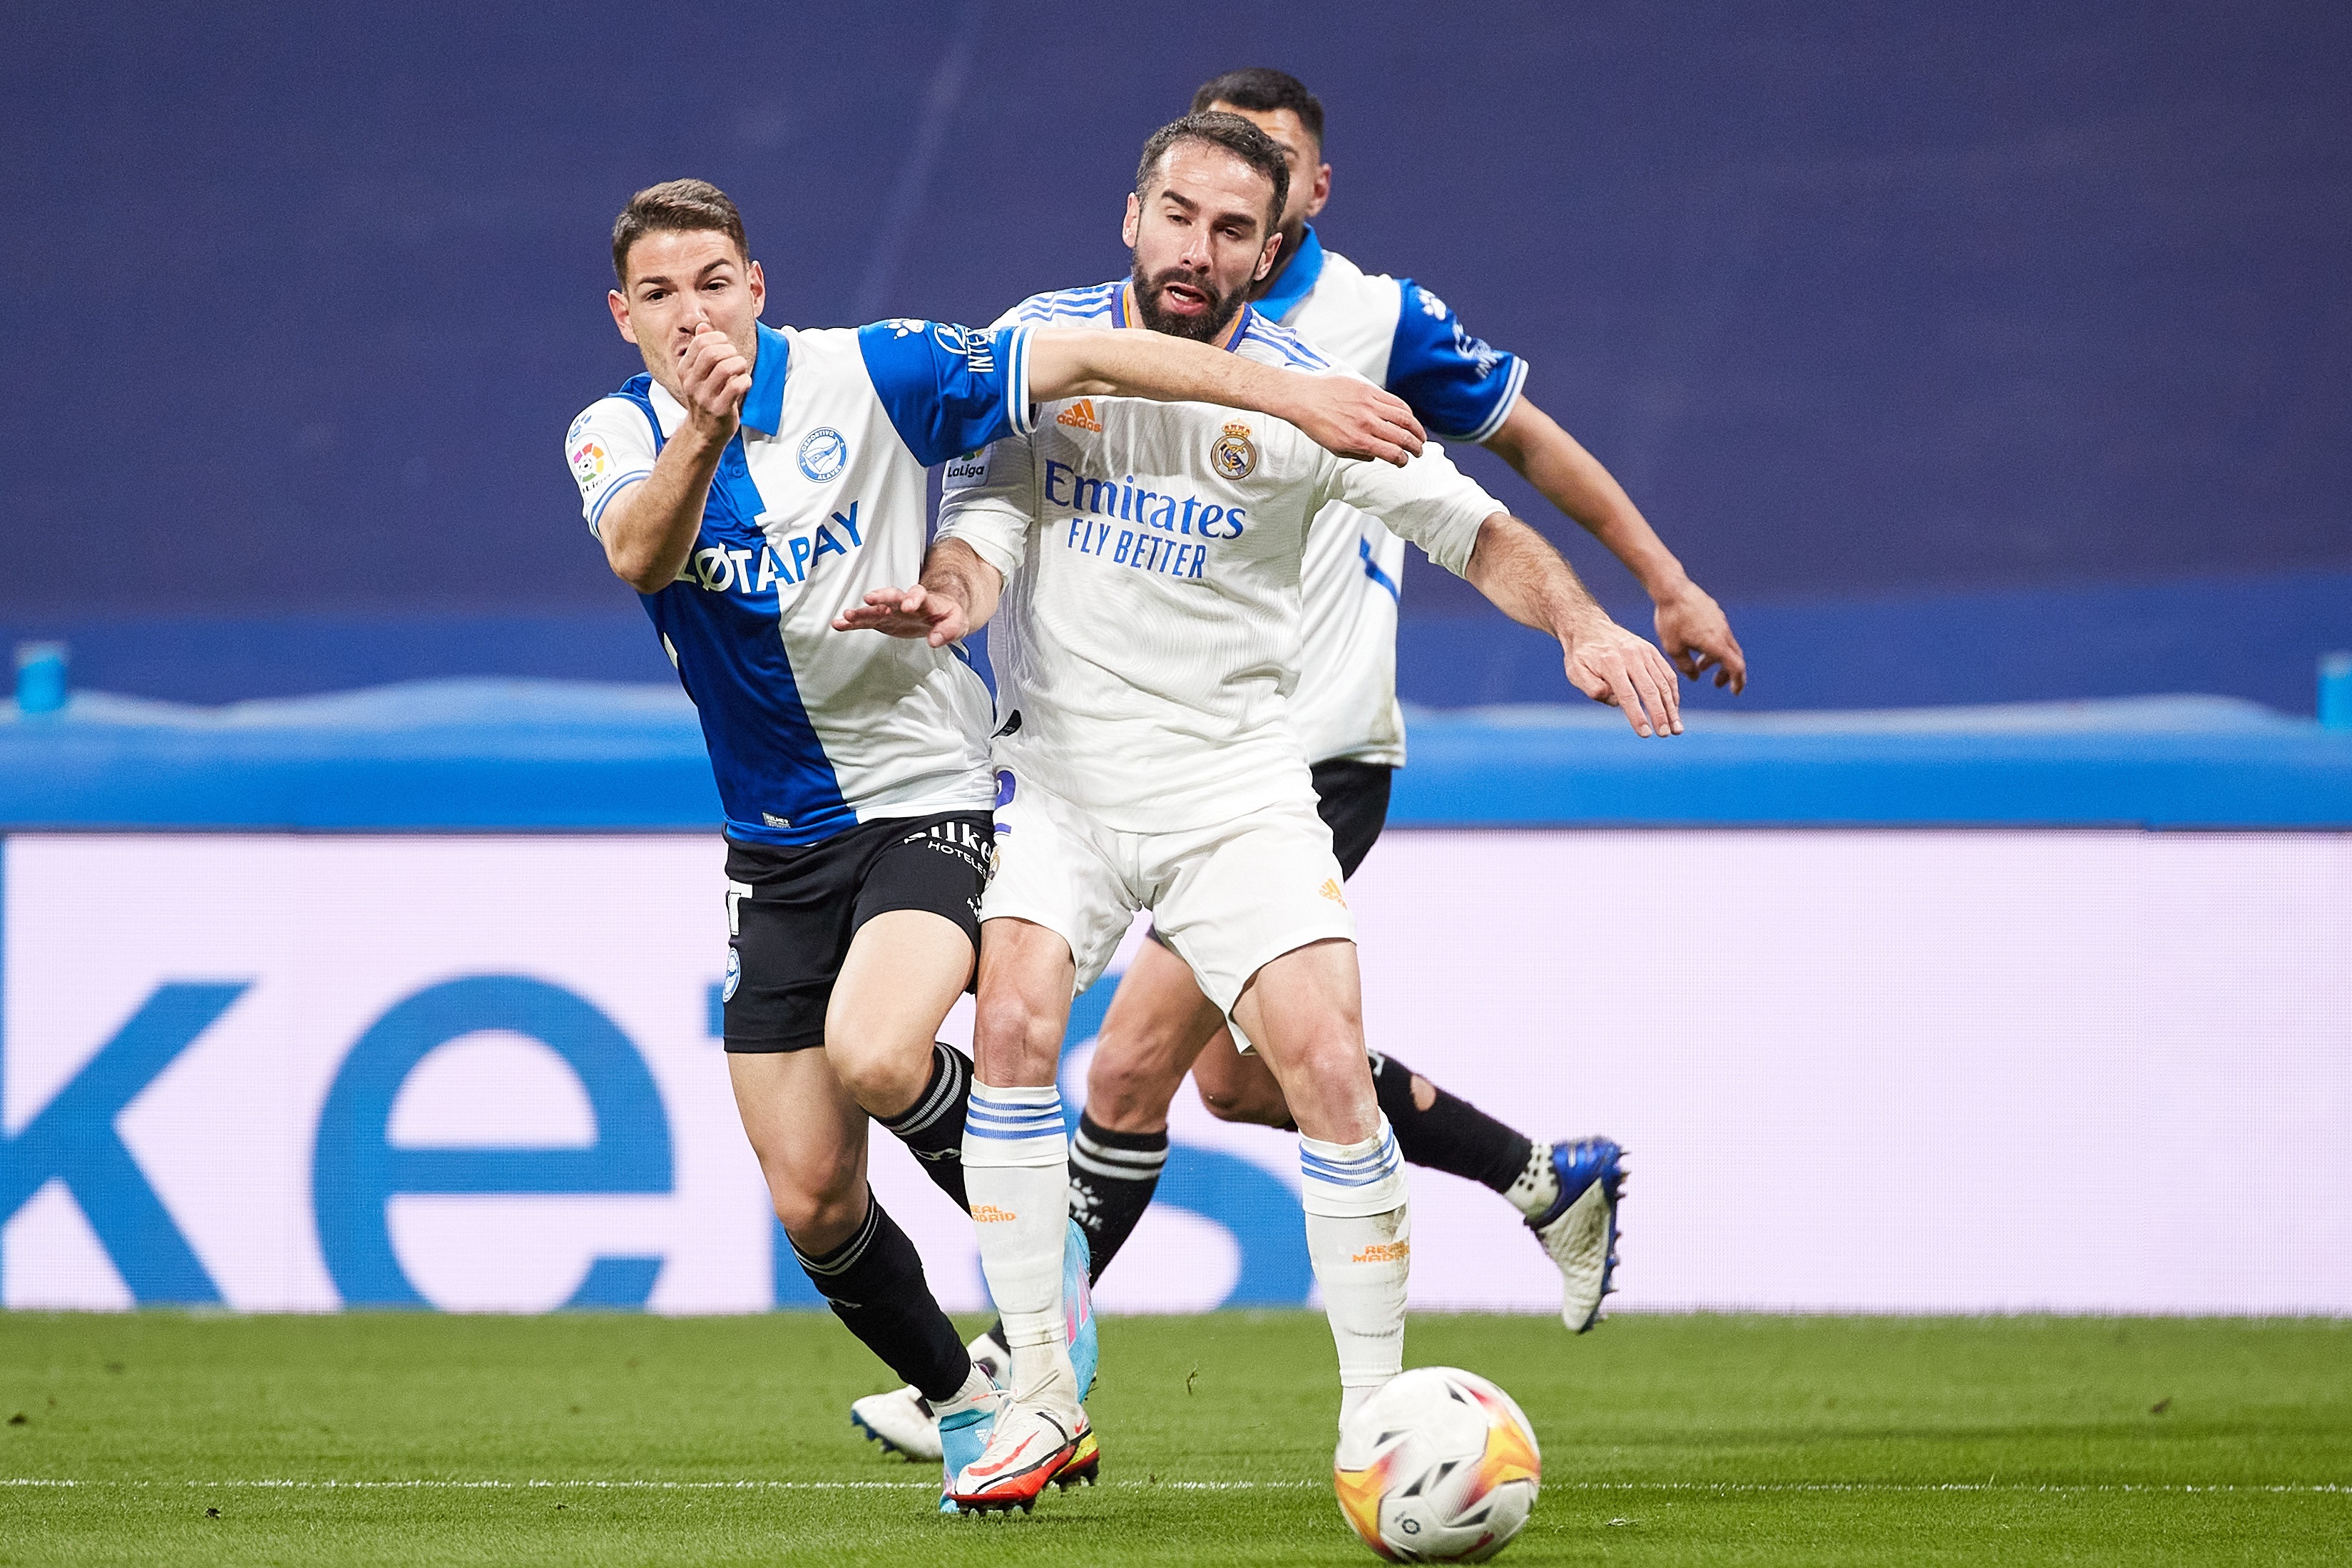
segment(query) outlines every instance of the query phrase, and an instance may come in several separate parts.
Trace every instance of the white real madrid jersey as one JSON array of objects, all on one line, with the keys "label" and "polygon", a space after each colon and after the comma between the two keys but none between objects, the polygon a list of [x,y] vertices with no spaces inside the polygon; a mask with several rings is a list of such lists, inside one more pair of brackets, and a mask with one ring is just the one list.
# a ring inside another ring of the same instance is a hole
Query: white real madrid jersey
[{"label": "white real madrid jersey", "polygon": [[[1528,368],[1524,361],[1472,338],[1445,303],[1411,280],[1365,273],[1344,256],[1325,249],[1310,225],[1298,251],[1256,308],[1293,330],[1324,356],[1403,398],[1434,437],[1482,443],[1498,430],[1520,395]],[[1375,517],[1340,503],[1318,519],[1309,538],[1303,576],[1305,616],[1300,681],[1292,701],[1293,717],[1310,761],[1344,758],[1399,767],[1405,761],[1404,728],[1395,693],[1397,622],[1405,546]]]},{"label": "white real madrid jersey", "polygon": [[[1452,570],[1465,570],[1484,520],[1503,508],[1441,457],[1422,457],[1403,467],[1335,457],[1285,421],[1199,404],[1092,397],[1042,405],[1026,437],[998,442],[980,460],[950,467],[938,537],[962,539],[1007,578],[989,640],[998,683],[997,761],[1128,832],[1200,828],[1306,791],[1307,762],[1287,716],[1300,649],[1300,562],[1317,514],[1337,500],[1375,515]],[[1128,326],[1134,302],[1125,284],[1034,297],[1012,314],[1019,323]],[[1285,329],[1244,308],[1222,342],[1235,353],[1310,373],[1344,374]]]},{"label": "white real madrid jersey", "polygon": [[[730,839],[787,847],[814,843],[866,820],[989,808],[990,696],[961,651],[830,626],[871,590],[917,581],[926,541],[926,466],[1027,427],[1027,335],[900,319],[856,329],[780,330],[761,325],[740,435],[726,448],[710,486],[694,550],[676,581],[641,599],[701,719]],[[686,410],[646,374],[586,409],[570,428],[565,449],[592,531],[617,495],[647,476]]]}]

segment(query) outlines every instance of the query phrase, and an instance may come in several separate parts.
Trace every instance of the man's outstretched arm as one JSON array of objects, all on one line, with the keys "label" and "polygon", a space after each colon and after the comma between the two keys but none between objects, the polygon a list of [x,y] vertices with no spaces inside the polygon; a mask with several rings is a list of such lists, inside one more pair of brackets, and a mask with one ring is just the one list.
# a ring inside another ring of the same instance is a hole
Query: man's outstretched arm
[{"label": "man's outstretched arm", "polygon": [[1165,402],[1194,402],[1259,412],[1293,423],[1323,447],[1341,456],[1376,459],[1401,465],[1421,451],[1426,432],[1402,400],[1359,378],[1346,375],[1310,375],[1261,364],[1227,350],[1152,331],[1041,327],[1033,330],[1029,346],[1029,396],[1039,402],[1080,396],[1133,396]]},{"label": "man's outstretched arm", "polygon": [[961,539],[945,538],[935,542],[928,555],[920,583],[916,588],[869,590],[865,603],[846,611],[831,624],[835,631],[872,630],[900,638],[922,638],[935,648],[961,639],[988,622],[998,604],[1004,577]]},{"label": "man's outstretched arm", "polygon": [[1659,642],[1684,674],[1695,679],[1714,668],[1717,686],[1727,685],[1735,694],[1744,689],[1747,669],[1744,653],[1717,602],[1696,585],[1610,472],[1549,415],[1522,396],[1498,430],[1485,443],[1564,513],[1601,541],[1628,568],[1653,599]]},{"label": "man's outstretched arm", "polygon": [[1485,519],[1464,576],[1514,621],[1556,636],[1562,647],[1566,672],[1570,683],[1591,699],[1621,707],[1638,736],[1647,737],[1681,734],[1678,687],[1672,668],[1654,645],[1614,623],[1549,542],[1526,523],[1502,511]]}]

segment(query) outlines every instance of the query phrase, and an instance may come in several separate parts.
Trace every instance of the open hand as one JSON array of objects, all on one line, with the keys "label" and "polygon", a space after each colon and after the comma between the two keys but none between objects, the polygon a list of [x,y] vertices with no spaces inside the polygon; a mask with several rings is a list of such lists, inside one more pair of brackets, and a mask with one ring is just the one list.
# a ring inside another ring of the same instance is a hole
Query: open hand
[{"label": "open hand", "polygon": [[1744,653],[1717,602],[1695,584],[1685,583],[1681,591],[1657,602],[1654,622],[1661,647],[1684,674],[1696,681],[1710,668],[1716,670],[1714,685],[1720,689],[1727,685],[1735,695],[1744,690],[1747,670]]},{"label": "open hand", "polygon": [[1407,404],[1392,394],[1352,375],[1296,376],[1305,385],[1297,392],[1296,404],[1284,414],[1320,445],[1342,457],[1377,459],[1401,466],[1423,450],[1426,433]]},{"label": "open hand", "polygon": [[1593,700],[1620,707],[1639,737],[1680,734],[1679,693],[1673,668],[1655,646],[1622,628],[1608,622],[1590,636],[1579,638],[1568,647],[1564,662],[1569,681]]},{"label": "open hand", "polygon": [[831,622],[835,631],[873,630],[893,637],[925,640],[935,648],[964,637],[970,629],[964,605],[955,599],[919,585],[905,589],[879,589],[867,591],[864,604],[851,608]]},{"label": "open hand", "polygon": [[698,323],[693,336],[680,358],[679,371],[681,399],[691,419],[707,430],[730,439],[739,423],[740,406],[751,385],[751,364],[726,335],[706,321]]}]

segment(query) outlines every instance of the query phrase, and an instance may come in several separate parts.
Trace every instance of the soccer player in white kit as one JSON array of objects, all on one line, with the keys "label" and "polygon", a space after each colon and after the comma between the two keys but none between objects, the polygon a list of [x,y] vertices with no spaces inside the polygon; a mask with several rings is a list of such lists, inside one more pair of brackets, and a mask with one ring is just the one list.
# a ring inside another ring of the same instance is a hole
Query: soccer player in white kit
[{"label": "soccer player in white kit", "polygon": [[[984,898],[975,1073],[963,1159],[984,1268],[1012,1347],[1013,1393],[983,1456],[950,1486],[965,1508],[1025,1507],[1089,1438],[1064,1341],[1060,1240],[1068,1215],[1067,1154],[1055,1071],[1072,995],[1101,975],[1135,910],[1148,907],[1243,1043],[1265,1052],[1298,1124],[1309,1249],[1336,1337],[1345,1410],[1399,1370],[1410,1230],[1401,1165],[1365,1064],[1351,916],[1286,704],[1297,670],[1299,567],[1310,521],[1333,499],[1370,509],[1522,621],[1559,635],[1572,682],[1621,706],[1643,736],[1679,730],[1673,671],[1655,649],[1612,623],[1547,543],[1442,460],[1394,469],[1328,458],[1281,423],[1211,408],[1084,397],[1041,410],[1032,430],[951,472],[938,538],[919,587],[875,595],[844,622],[948,643],[997,614],[992,646],[998,674],[996,867]],[[1126,225],[1137,279],[1037,300],[1048,319],[1099,320],[1201,339],[1245,358],[1344,376],[1294,336],[1240,305],[1240,290],[1272,265],[1288,172],[1275,144],[1244,120],[1213,113],[1176,121],[1147,142]]]},{"label": "soccer player in white kit", "polygon": [[881,585],[907,581],[923,554],[926,465],[1028,428],[1034,402],[1085,392],[1236,399],[1298,419],[1339,447],[1402,460],[1420,433],[1403,406],[1189,345],[1128,342],[1111,332],[980,331],[908,319],[851,330],[777,330],[759,322],[765,286],[731,201],[705,181],[675,181],[637,193],[614,225],[612,316],[646,370],[581,413],[564,444],[587,522],[614,572],[636,589],[704,727],[726,821],[730,950],[724,1007],[728,1065],[745,1127],[799,1262],[852,1330],[930,1402],[943,1433],[978,1454],[998,1398],[931,1295],[911,1243],[872,1198],[864,1170],[869,1114],[908,1143],[959,1205],[970,1065],[934,1040],[938,1026],[972,972],[990,829],[989,695],[959,649],[839,634],[835,619]]},{"label": "soccer player in white kit", "polygon": [[[1694,680],[1713,669],[1718,685],[1745,686],[1745,658],[1719,606],[1695,583],[1608,471],[1524,394],[1527,362],[1471,336],[1444,302],[1412,280],[1368,274],[1323,245],[1310,224],[1330,196],[1331,168],[1322,162],[1323,105],[1296,78],[1274,69],[1228,71],[1199,88],[1192,109],[1235,112],[1265,130],[1283,151],[1291,176],[1276,265],[1250,294],[1254,308],[1290,328],[1328,357],[1404,397],[1434,434],[1487,444],[1621,558],[1651,594],[1663,647]],[[1140,1218],[1167,1154],[1167,1106],[1191,1069],[1204,1105],[1222,1119],[1282,1124],[1289,1119],[1280,1089],[1261,1061],[1220,1047],[1223,1020],[1179,959],[1147,946],[1125,976],[1101,1030],[1074,1152],[1073,1195],[1083,1203],[1097,1278]],[[1377,840],[1385,819],[1391,773],[1405,761],[1403,721],[1395,693],[1398,603],[1405,545],[1376,517],[1336,502],[1311,530],[1301,580],[1306,618],[1299,679],[1290,707],[1343,868],[1351,874]],[[1373,1053],[1374,1084],[1407,1160],[1481,1182],[1514,1204],[1563,1275],[1562,1318],[1580,1332],[1597,1322],[1613,1263],[1619,1147],[1605,1137],[1538,1143],[1422,1077],[1392,1055]]]}]

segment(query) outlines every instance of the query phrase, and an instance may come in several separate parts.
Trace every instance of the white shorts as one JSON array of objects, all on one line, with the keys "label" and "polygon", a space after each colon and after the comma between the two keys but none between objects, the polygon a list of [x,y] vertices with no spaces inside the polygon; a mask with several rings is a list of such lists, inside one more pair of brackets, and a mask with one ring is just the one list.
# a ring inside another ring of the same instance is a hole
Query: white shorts
[{"label": "white shorts", "polygon": [[[1317,940],[1355,938],[1330,836],[1311,795],[1213,826],[1181,831],[1134,833],[1114,831],[1083,810],[1028,779],[1001,772],[993,872],[980,908],[981,919],[1019,918],[1052,930],[1067,940],[1076,965],[1077,991],[1099,979],[1139,909],[1151,911],[1157,931],[1193,971],[1205,994],[1227,1016],[1249,978],[1268,961]],[[1250,1048],[1236,1029],[1236,1044]]]}]

